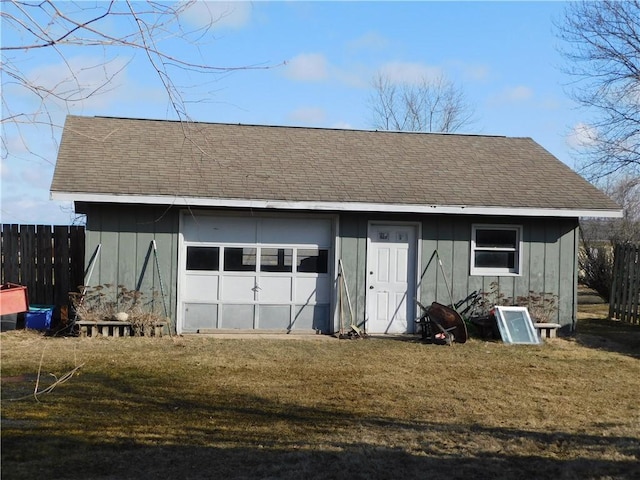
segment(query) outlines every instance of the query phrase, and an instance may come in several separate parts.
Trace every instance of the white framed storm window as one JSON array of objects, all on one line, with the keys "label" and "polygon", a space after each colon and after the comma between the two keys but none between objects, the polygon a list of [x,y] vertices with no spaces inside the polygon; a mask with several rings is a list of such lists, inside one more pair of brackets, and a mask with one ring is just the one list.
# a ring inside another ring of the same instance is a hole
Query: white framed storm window
[{"label": "white framed storm window", "polygon": [[522,225],[493,225],[473,224],[472,228],[471,243],[471,260],[470,271],[471,275],[500,276],[517,276],[521,274],[522,256]]},{"label": "white framed storm window", "polygon": [[497,324],[502,338],[505,343],[524,344],[540,344],[541,340],[536,330],[533,322],[526,307],[512,306],[495,306]]}]

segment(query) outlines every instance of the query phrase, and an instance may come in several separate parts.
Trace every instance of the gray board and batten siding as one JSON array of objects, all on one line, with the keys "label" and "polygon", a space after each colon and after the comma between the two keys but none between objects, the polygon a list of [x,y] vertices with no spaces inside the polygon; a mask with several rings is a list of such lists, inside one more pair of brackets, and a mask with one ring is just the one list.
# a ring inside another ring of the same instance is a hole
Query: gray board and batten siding
[{"label": "gray board and batten siding", "polygon": [[[492,282],[498,282],[501,295],[508,297],[526,296],[531,292],[558,295],[557,321],[566,332],[572,330],[575,324],[578,231],[577,218],[491,218],[471,216],[366,214],[362,213],[340,213],[338,217],[338,239],[330,258],[341,258],[357,324],[363,326],[366,313],[368,224],[372,221],[395,222],[419,222],[420,230],[417,286],[420,302],[427,305],[434,301],[447,304],[451,302],[448,288],[452,289],[454,302],[464,299],[474,291],[490,291]],[[178,256],[180,209],[148,206],[80,204],[81,210],[88,214],[86,231],[87,265],[99,244],[101,249],[94,268],[90,285],[121,284],[129,288],[138,288],[149,298],[163,290],[175,332],[178,278],[179,274]],[[520,276],[470,276],[470,246],[471,228],[474,223],[507,224],[520,224],[523,228],[522,266]],[[335,298],[330,326],[330,334],[338,328]],[[152,239],[156,241],[158,252],[158,270],[150,247]],[[436,250],[444,268],[444,275],[433,255]],[[164,306],[157,297],[154,309],[161,312]],[[256,215],[251,212],[242,212],[237,215]],[[337,265],[332,265],[332,271],[337,273]],[[188,213],[198,214],[198,209]]]},{"label": "gray board and batten siding", "polygon": [[[88,286],[93,287],[100,285],[121,285],[131,290],[138,290],[143,293],[145,300],[153,302],[153,311],[165,315],[165,306],[175,328],[176,285],[177,279],[177,251],[179,227],[179,219],[178,210],[162,206],[150,206],[107,204],[89,204],[77,203],[76,210],[87,215],[85,235],[86,246],[85,263],[87,272],[94,261]],[[156,262],[153,244],[154,239],[158,262]],[[163,292],[165,303],[161,297]]]}]

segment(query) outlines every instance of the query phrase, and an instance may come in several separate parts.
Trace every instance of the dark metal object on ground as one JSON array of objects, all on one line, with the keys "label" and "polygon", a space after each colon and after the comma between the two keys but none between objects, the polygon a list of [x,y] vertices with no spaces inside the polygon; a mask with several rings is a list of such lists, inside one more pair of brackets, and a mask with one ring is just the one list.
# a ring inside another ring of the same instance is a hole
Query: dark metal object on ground
[{"label": "dark metal object on ground", "polygon": [[495,340],[500,340],[501,338],[496,319],[494,313],[488,313],[490,314],[479,316],[473,316],[469,318],[470,323],[475,326],[479,337],[486,340],[492,339]]},{"label": "dark metal object on ground", "polygon": [[421,331],[422,338],[433,343],[442,343],[450,345],[454,342],[461,343],[465,343],[468,337],[466,325],[464,321],[458,312],[450,307],[434,302],[428,308],[416,301],[423,313],[420,318],[416,321]]}]

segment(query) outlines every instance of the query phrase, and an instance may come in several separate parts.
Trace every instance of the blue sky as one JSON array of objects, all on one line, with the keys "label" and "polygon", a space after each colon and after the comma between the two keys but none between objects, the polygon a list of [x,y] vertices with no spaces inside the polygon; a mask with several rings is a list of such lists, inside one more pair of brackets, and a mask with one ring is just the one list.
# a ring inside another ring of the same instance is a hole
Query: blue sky
[{"label": "blue sky", "polygon": [[[200,101],[188,104],[190,117],[196,121],[365,129],[373,127],[369,101],[372,76],[383,71],[391,78],[409,81],[442,73],[462,87],[475,109],[476,121],[462,132],[531,137],[571,167],[575,168],[572,152],[588,119],[567,96],[569,78],[561,72],[562,62],[552,22],[561,20],[565,3],[552,2],[259,2],[208,3],[195,6],[182,20],[185,26],[195,26],[210,15],[219,18],[210,34],[198,41],[199,46],[168,39],[163,46],[183,58],[218,66],[274,66],[269,69],[241,70],[233,73],[205,76],[177,70],[176,83],[187,86],[185,98]],[[49,201],[49,191],[61,129],[4,123],[0,220],[6,223],[68,224],[73,218],[72,205]],[[66,107],[50,101],[47,106],[54,124],[62,125],[66,114],[175,119],[160,82],[143,55],[124,50],[107,51],[108,63],[103,69],[89,68],[103,63],[105,51],[100,48],[76,47],[63,51],[68,64],[84,85],[91,86],[97,73],[115,73],[110,90]],[[13,59],[30,79],[62,85],[66,71],[60,57],[49,52],[29,50],[12,53]],[[33,97],[9,84],[3,74],[3,96],[9,95],[13,112],[34,111],[39,108]],[[19,34],[3,25],[2,44],[19,43]],[[116,33],[123,31],[114,18],[106,27]]]}]

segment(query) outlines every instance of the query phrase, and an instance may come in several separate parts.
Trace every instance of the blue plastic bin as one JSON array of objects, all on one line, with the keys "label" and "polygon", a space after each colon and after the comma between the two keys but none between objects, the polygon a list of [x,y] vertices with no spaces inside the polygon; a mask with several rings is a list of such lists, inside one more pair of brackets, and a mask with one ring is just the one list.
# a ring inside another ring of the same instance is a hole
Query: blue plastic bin
[{"label": "blue plastic bin", "polygon": [[54,306],[31,305],[25,315],[25,328],[37,330],[48,330],[51,328],[51,324]]}]

